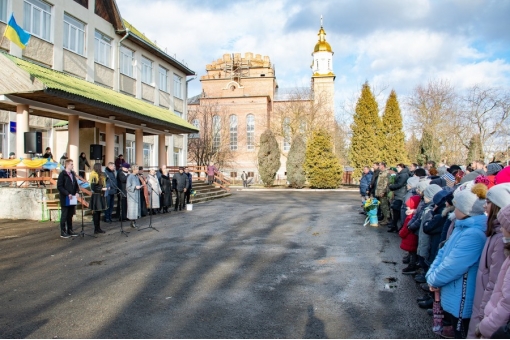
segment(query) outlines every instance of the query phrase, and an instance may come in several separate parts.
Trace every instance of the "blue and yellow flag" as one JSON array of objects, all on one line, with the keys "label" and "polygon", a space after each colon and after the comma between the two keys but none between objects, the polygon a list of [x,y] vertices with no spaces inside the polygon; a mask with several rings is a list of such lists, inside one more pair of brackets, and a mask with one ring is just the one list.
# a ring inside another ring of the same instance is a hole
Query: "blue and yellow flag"
[{"label": "blue and yellow flag", "polygon": [[15,20],[13,13],[12,13],[7,26],[4,32],[4,36],[10,40],[15,44],[21,48],[24,49],[28,43],[30,39],[31,35],[18,26]]}]

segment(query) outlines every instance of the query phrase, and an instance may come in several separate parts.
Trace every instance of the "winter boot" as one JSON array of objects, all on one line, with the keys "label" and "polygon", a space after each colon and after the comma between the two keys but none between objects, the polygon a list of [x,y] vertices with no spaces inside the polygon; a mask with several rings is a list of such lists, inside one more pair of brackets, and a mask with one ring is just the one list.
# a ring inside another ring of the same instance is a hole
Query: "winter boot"
[{"label": "winter boot", "polygon": [[60,237],[63,238],[68,238],[71,236],[67,234],[66,228],[65,224],[61,223],[61,233]]},{"label": "winter boot", "polygon": [[409,253],[407,254],[403,257],[402,262],[404,264],[409,264],[410,260],[410,257]]},{"label": "winter boot", "polygon": [[403,274],[407,275],[411,275],[416,274],[417,265],[416,267],[417,254],[413,252],[414,253],[409,253],[409,265],[405,268],[402,271]]}]

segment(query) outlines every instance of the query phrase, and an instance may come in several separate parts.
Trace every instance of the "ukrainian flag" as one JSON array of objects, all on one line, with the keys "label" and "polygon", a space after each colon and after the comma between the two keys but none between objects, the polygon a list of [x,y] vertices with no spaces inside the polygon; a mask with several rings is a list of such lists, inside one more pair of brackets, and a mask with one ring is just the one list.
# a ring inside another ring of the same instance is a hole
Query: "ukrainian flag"
[{"label": "ukrainian flag", "polygon": [[15,44],[21,48],[24,49],[28,43],[30,39],[31,35],[18,26],[15,20],[13,13],[12,13],[7,26],[4,32],[4,36],[11,40]]}]

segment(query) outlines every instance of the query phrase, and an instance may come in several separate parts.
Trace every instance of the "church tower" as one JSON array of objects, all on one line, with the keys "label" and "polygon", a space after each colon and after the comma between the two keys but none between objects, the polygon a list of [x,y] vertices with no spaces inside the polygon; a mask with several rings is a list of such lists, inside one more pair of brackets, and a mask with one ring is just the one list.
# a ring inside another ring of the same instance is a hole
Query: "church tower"
[{"label": "church tower", "polygon": [[333,71],[333,55],[334,53],[330,45],[326,40],[326,33],[323,27],[321,15],[321,26],[318,34],[319,39],[315,46],[314,50],[312,54],[313,60],[311,67],[313,72],[312,77],[312,88],[314,92],[314,100],[322,106],[325,111],[330,115],[331,123],[334,121],[334,81],[336,76]]}]

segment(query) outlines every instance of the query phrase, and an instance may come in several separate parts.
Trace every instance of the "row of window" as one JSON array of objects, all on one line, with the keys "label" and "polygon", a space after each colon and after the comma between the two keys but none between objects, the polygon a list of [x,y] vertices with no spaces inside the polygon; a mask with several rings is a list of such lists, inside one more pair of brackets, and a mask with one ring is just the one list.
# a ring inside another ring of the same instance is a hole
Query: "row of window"
[{"label": "row of window", "polygon": [[[44,40],[51,42],[51,18],[52,6],[41,0],[24,0],[24,15],[23,28],[33,35]],[[63,47],[68,50],[83,56],[85,55],[86,27],[85,23],[64,12],[63,43]],[[94,40],[94,58],[95,62],[110,68],[112,67],[112,38],[96,30]],[[134,78],[134,51],[129,49],[124,46],[120,46],[120,72],[125,75]],[[148,84],[155,83],[153,76],[153,61],[142,55],[141,66],[141,81]],[[168,83],[168,70],[160,65],[158,67],[158,85],[160,90],[169,92]],[[175,74],[173,75],[174,87],[174,96],[182,100],[182,77]],[[7,22],[7,4],[8,0],[0,0],[0,20]]]},{"label": "row of window", "polygon": [[[254,115],[250,114],[246,118],[246,144],[248,150],[254,150],[255,146],[255,119]],[[231,150],[238,150],[238,119],[236,115],[231,115],[229,118],[229,144]],[[216,151],[220,148],[221,142],[221,116],[215,115],[212,120],[212,146],[214,151]],[[200,129],[200,121],[197,119],[193,119],[192,124],[198,129]],[[188,138],[199,138],[199,134],[190,134]]]}]

